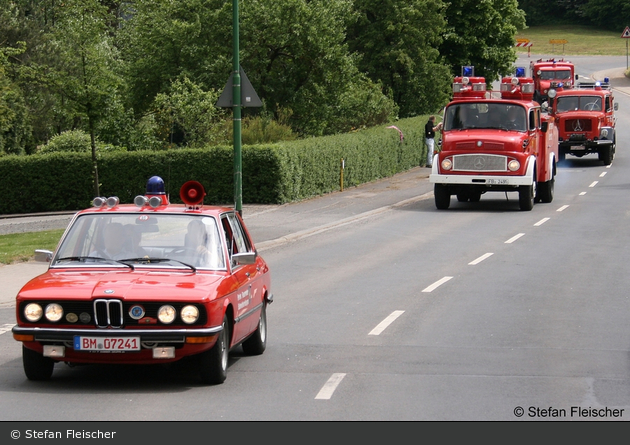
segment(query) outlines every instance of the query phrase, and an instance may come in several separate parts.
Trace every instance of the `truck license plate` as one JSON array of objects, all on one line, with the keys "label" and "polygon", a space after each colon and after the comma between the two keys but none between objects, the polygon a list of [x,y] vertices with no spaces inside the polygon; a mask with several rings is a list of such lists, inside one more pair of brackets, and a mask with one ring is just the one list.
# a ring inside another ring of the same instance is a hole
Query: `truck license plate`
[{"label": "truck license plate", "polygon": [[138,351],[141,349],[139,337],[100,337],[78,336],[74,336],[74,349],[82,351]]},{"label": "truck license plate", "polygon": [[506,179],[487,179],[486,182],[488,184],[495,185],[499,185],[508,184],[508,180]]}]

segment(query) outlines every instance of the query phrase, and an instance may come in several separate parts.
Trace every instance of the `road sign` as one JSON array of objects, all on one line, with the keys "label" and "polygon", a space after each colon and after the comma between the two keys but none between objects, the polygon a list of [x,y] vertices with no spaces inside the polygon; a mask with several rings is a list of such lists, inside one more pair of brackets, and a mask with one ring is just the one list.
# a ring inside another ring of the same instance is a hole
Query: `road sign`
[{"label": "road sign", "polygon": [[[258,96],[241,66],[240,68],[241,92],[241,107],[262,107],[262,102]],[[229,78],[226,85],[215,106],[218,107],[230,108],[234,106],[232,87],[233,89],[233,73]]]},{"label": "road sign", "polygon": [[549,42],[551,44],[564,44],[568,43],[568,41],[564,39],[550,39]]},{"label": "road sign", "polygon": [[530,40],[525,38],[517,38],[516,41],[517,43],[521,43],[525,44],[530,42]]},{"label": "road sign", "polygon": [[621,36],[621,38],[630,38],[630,27],[627,26],[623,32]]}]

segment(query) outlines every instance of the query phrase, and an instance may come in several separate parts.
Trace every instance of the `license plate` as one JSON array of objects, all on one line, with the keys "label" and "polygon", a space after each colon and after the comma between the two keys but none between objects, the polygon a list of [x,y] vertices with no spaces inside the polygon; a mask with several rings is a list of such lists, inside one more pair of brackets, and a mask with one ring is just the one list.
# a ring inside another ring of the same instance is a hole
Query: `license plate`
[{"label": "license plate", "polygon": [[505,179],[487,179],[486,182],[488,184],[494,185],[498,185],[507,184],[509,180]]},{"label": "license plate", "polygon": [[141,349],[139,337],[100,337],[78,336],[74,336],[74,349],[82,351],[138,351]]},{"label": "license plate", "polygon": [[585,150],[585,146],[574,146],[573,145],[572,150]]}]

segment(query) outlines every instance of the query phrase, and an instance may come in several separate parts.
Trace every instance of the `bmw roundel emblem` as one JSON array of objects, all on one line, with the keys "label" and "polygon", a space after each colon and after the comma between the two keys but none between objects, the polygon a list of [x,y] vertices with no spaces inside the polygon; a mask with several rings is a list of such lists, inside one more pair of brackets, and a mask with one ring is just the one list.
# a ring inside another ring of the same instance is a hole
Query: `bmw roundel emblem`
[{"label": "bmw roundel emblem", "polygon": [[145,311],[143,307],[139,305],[135,305],[130,308],[129,313],[130,317],[136,320],[140,319],[145,315]]},{"label": "bmw roundel emblem", "polygon": [[111,289],[108,289],[104,290],[104,293],[107,294],[113,294],[114,292],[115,291]]}]

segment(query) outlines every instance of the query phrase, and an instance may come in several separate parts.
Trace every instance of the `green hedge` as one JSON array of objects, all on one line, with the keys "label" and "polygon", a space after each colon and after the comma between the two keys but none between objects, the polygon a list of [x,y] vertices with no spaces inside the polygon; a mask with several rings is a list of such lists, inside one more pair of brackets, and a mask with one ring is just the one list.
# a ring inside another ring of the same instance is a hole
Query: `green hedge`
[{"label": "green hedge", "polygon": [[[426,158],[423,133],[426,116],[397,121],[396,125],[405,137],[401,143],[398,131],[384,126],[346,134],[261,145],[242,146],[243,204],[282,204],[340,190],[341,160],[344,160],[343,182],[344,188],[391,176],[422,164]],[[98,170],[101,196],[119,196],[121,203],[131,203],[136,195],[143,194],[148,178],[155,175],[163,178],[171,202],[180,202],[179,189],[185,181],[194,180],[201,182],[206,190],[205,204],[234,204],[234,173],[233,146],[161,151],[117,152],[98,154]],[[0,214],[16,214],[52,211],[77,210],[89,206],[93,196],[91,155],[87,153],[52,153],[27,156],[10,155],[0,158]]]}]

